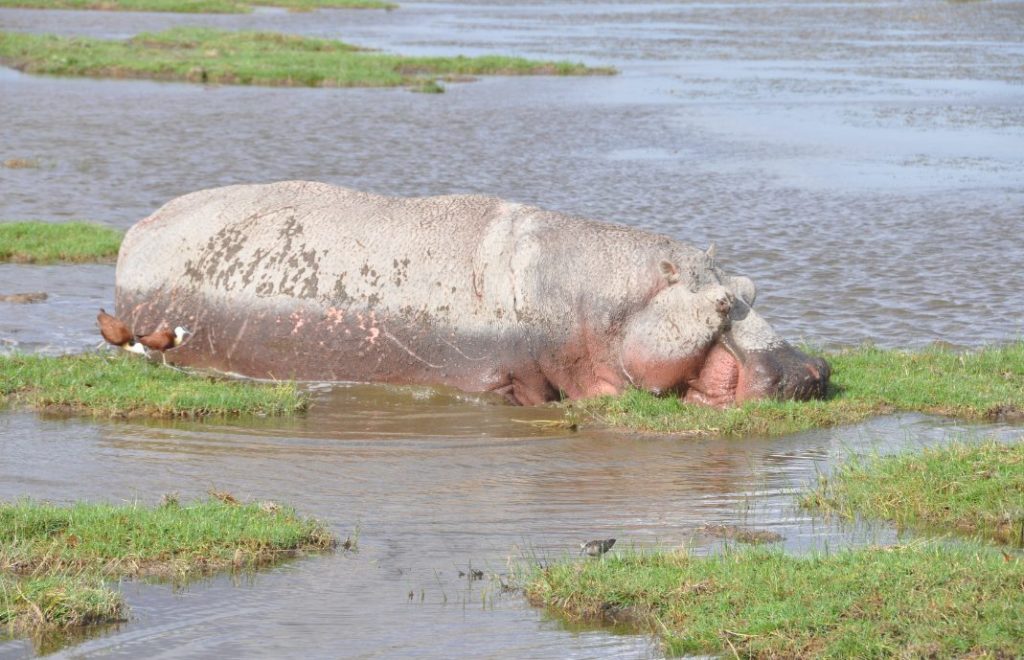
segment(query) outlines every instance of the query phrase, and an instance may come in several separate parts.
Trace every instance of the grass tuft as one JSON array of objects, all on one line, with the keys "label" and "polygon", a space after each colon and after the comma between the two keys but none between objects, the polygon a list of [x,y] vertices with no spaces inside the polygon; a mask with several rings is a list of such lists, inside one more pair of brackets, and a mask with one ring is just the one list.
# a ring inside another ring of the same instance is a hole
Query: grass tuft
[{"label": "grass tuft", "polygon": [[269,384],[230,380],[186,373],[128,355],[84,354],[55,357],[32,355],[0,355],[0,397],[7,397],[36,409],[99,416],[141,416],[174,417],[230,416],[247,414],[278,415],[300,412],[308,408],[308,397],[299,391],[294,383]]},{"label": "grass tuft", "polygon": [[685,551],[607,557],[604,561],[564,562],[535,572],[525,587],[530,601],[569,621],[600,623],[626,622],[660,634],[670,655],[725,654],[748,657],[983,657],[1018,657],[1024,654],[1024,608],[1019,607],[1024,564],[1018,557],[1008,561],[998,552],[981,547],[919,543],[889,548],[874,547],[801,557],[788,556],[781,551],[756,548],[730,549],[719,555],[702,558]]},{"label": "grass tuft", "polygon": [[0,262],[47,264],[60,262],[67,263],[78,263],[104,261],[112,261],[116,259],[122,238],[122,232],[98,224],[83,222],[49,223],[34,221],[0,223]]},{"label": "grass tuft", "polygon": [[851,459],[836,469],[830,477],[821,476],[816,489],[801,498],[801,505],[849,519],[858,515],[890,521],[900,526],[924,530],[938,530],[976,536],[1006,544],[1024,546],[1024,442],[1010,445],[990,441],[976,444],[954,443],[948,446],[931,448],[890,456],[871,456]]},{"label": "grass tuft", "polygon": [[602,424],[646,431],[722,436],[779,435],[858,422],[870,417],[900,411],[912,411],[988,421],[1019,421],[1024,415],[1024,342],[1018,342],[964,353],[936,348],[914,352],[864,347],[825,355],[834,369],[827,398],[820,401],[754,401],[724,410],[684,403],[674,396],[660,397],[634,388],[617,397],[602,397],[565,403],[570,421],[596,420]]},{"label": "grass tuft", "polygon": [[577,63],[536,61],[495,55],[479,57],[407,57],[367,51],[339,41],[263,32],[229,32],[210,28],[180,27],[156,33],[142,33],[129,40],[104,40],[88,38],[0,32],[0,63],[29,73],[114,78],[140,78],[226,84],[323,87],[362,87],[425,86],[424,80],[439,76],[508,75],[578,75],[615,73],[612,69],[587,67]]},{"label": "grass tuft", "polygon": [[120,594],[106,586],[103,581],[81,575],[52,575],[18,578],[0,573],[0,624],[16,635],[33,634],[44,630],[67,628],[125,620],[126,608]]},{"label": "grass tuft", "polygon": [[429,79],[425,79],[417,85],[411,88],[411,91],[419,93],[434,94],[440,94],[445,92],[445,88],[435,80]]}]

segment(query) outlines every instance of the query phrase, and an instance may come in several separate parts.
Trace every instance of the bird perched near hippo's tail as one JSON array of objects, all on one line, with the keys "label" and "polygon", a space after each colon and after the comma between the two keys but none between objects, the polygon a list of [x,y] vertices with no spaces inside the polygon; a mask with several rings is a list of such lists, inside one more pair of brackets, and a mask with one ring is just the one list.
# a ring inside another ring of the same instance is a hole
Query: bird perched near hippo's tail
[{"label": "bird perched near hippo's tail", "polygon": [[187,335],[192,333],[182,326],[177,326],[173,331],[166,329],[160,329],[146,335],[139,335],[135,337],[137,341],[152,350],[164,351],[179,346]]},{"label": "bird perched near hippo's tail", "polygon": [[164,364],[166,364],[166,358],[164,351],[179,346],[187,335],[192,333],[182,326],[177,326],[173,331],[163,328],[145,335],[136,336],[136,340],[142,345],[149,349],[159,351]]},{"label": "bird perched near hippo's tail", "polygon": [[131,352],[146,355],[146,348],[141,344],[136,342],[131,331],[123,321],[107,313],[102,307],[97,316],[97,321],[102,337],[110,344]]}]

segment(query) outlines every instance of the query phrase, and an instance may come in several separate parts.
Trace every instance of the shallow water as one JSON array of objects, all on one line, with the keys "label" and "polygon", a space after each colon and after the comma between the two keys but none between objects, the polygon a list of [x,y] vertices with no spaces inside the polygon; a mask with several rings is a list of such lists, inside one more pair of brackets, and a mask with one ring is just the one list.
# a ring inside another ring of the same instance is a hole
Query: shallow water
[{"label": "shallow water", "polygon": [[[440,97],[395,90],[260,89],[33,77],[0,68],[0,158],[38,158],[38,169],[0,169],[0,220],[88,218],[125,228],[177,194],[221,184],[305,178],[398,195],[480,192],[663,232],[702,245],[714,241],[725,268],[751,276],[759,287],[758,307],[784,337],[829,346],[873,341],[884,346],[917,347],[938,341],[970,347],[1024,337],[1024,4],[1017,2],[777,2],[663,3],[404,3],[398,12],[258,12],[244,17],[0,10],[0,29],[116,37],[183,24],[284,31],[331,37],[402,53],[506,53],[574,59],[620,68],[618,77],[491,79],[455,85]],[[793,508],[793,493],[844,452],[939,441],[966,430],[948,421],[912,415],[780,439],[731,441],[543,430],[524,422],[556,418],[557,411],[515,409],[481,398],[423,389],[352,386],[320,391],[309,415],[300,419],[197,424],[67,420],[0,412],[0,497],[157,501],[165,491],[198,497],[212,487],[244,497],[278,499],[325,520],[343,538],[359,525],[359,552],[295,561],[237,584],[223,577],[177,592],[164,586],[125,585],[134,619],[64,651],[75,656],[360,656],[632,657],[658,654],[647,638],[566,630],[487,580],[470,583],[457,575],[471,565],[500,575],[509,557],[561,557],[586,539],[615,535],[623,545],[716,547],[719,542],[698,531],[706,523],[742,524],[780,531],[791,551],[892,538],[890,529],[840,530]],[[0,293],[47,291],[50,299],[34,305],[0,305],[0,350],[77,351],[95,346],[94,310],[112,305],[113,266],[0,266]],[[0,657],[31,653],[28,642],[0,642]]]},{"label": "shallow water", "polygon": [[[13,411],[0,417],[5,459],[0,469],[0,499],[27,495],[61,502],[76,499],[157,502],[161,493],[178,492],[186,501],[216,487],[242,497],[285,501],[328,523],[343,538],[358,527],[358,552],[298,560],[238,582],[224,576],[177,591],[168,586],[125,585],[133,620],[72,647],[74,656],[363,657],[367,656],[640,657],[658,654],[647,637],[566,631],[515,596],[501,595],[498,581],[513,564],[571,556],[582,539],[616,537],[622,546],[715,548],[722,542],[701,531],[705,524],[735,524],[777,531],[790,551],[833,548],[852,543],[893,541],[888,529],[857,529],[851,534],[795,508],[793,490],[809,485],[836,454],[915,445],[973,431],[919,416],[892,417],[856,427],[771,440],[694,440],[591,432],[569,435],[537,431],[523,421],[551,418],[551,410],[522,409],[427,390],[363,386],[322,392],[308,418],[259,424],[135,423],[48,419]],[[0,642],[0,655],[16,657],[30,650],[27,641]],[[459,573],[482,569],[486,579],[471,583]]]}]

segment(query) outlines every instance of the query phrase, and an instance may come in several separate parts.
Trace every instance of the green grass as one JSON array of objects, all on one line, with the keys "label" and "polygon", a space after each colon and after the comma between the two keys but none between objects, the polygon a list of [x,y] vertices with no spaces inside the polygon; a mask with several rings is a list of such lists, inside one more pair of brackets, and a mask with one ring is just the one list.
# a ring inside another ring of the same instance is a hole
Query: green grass
[{"label": "green grass", "polygon": [[398,6],[390,2],[378,0],[126,0],[0,0],[0,7],[11,7],[47,9],[102,10],[193,13],[250,13],[254,6],[271,6],[285,8],[294,11],[306,11],[322,8],[360,8],[393,9]]},{"label": "green grass", "polygon": [[[563,562],[533,572],[525,587],[530,600],[566,620],[599,623],[627,623],[659,634],[670,654],[726,654],[749,657],[1021,657],[1024,652],[1024,608],[1019,607],[1024,581],[1022,556],[972,542],[921,541],[891,548],[869,547],[803,557],[788,556],[779,549],[727,549],[719,555],[700,557],[686,551],[643,554],[631,552],[597,561]],[[991,442],[960,444],[886,457],[875,456],[848,461],[801,499],[802,504],[852,519],[856,515],[885,519],[916,528],[937,528],[1012,544],[1019,543],[1024,515],[1024,443],[1008,445]]]},{"label": "green grass", "polygon": [[0,569],[21,573],[97,570],[106,575],[179,577],[206,573],[227,568],[250,568],[266,564],[301,550],[331,548],[335,541],[322,525],[314,520],[298,518],[291,508],[269,503],[240,503],[221,493],[221,498],[185,505],[170,503],[155,507],[82,503],[64,507],[29,501],[0,504]]},{"label": "green grass", "polygon": [[125,620],[126,608],[120,593],[109,588],[102,580],[82,575],[54,575],[25,577],[21,578],[0,574],[0,631],[6,629],[15,635],[34,633],[53,628],[69,628]]},{"label": "green grass", "polygon": [[142,33],[126,41],[0,32],[0,63],[29,73],[117,78],[142,78],[228,84],[328,87],[356,87],[422,86],[425,79],[447,76],[455,78],[478,75],[575,75],[614,72],[608,69],[595,69],[568,62],[543,62],[495,55],[479,57],[408,57],[367,51],[343,42],[273,33],[229,32],[206,28],[176,28],[157,33]]},{"label": "green grass", "polygon": [[797,558],[772,549],[730,549],[717,556],[699,557],[684,551],[560,563],[533,574],[525,588],[530,601],[569,621],[598,623],[625,622],[660,635],[669,654],[717,654],[748,657],[1021,657],[1024,653],[1024,608],[1020,607],[1024,565],[1019,557],[1008,561],[997,551],[984,547],[916,543],[892,548],[873,547]]},{"label": "green grass", "polygon": [[229,380],[186,373],[159,365],[133,355],[107,354],[89,354],[54,357],[16,354],[0,356],[0,396],[39,410],[103,416],[145,416],[178,417],[226,416],[247,414],[270,415],[289,414],[305,410],[309,399],[292,383],[271,384]]},{"label": "green grass", "polygon": [[60,262],[77,263],[116,260],[123,232],[97,224],[84,222],[48,223],[35,221],[0,223],[0,262],[31,263],[47,264]]},{"label": "green grass", "polygon": [[846,518],[858,516],[888,520],[902,527],[973,535],[1003,543],[1024,545],[1024,442],[1008,445],[989,441],[976,444],[954,443],[950,445],[890,456],[855,457],[838,467],[830,477],[820,477],[816,490],[801,497],[801,504]]},{"label": "green grass", "polygon": [[858,422],[870,417],[900,411],[913,411],[979,420],[1008,418],[1019,419],[1024,409],[1024,341],[963,353],[936,348],[915,352],[864,347],[825,355],[833,369],[828,397],[820,401],[756,401],[723,410],[683,403],[676,397],[659,397],[634,389],[618,397],[604,397],[566,403],[568,417],[577,424],[592,420],[607,425],[647,431],[732,436],[777,435]]},{"label": "green grass", "polygon": [[128,577],[155,577],[180,579],[226,569],[253,569],[302,552],[329,550],[337,542],[319,521],[297,517],[293,509],[271,503],[241,503],[221,492],[208,501],[181,506],[174,497],[157,507],[79,503],[65,507],[24,500],[16,503],[0,503],[0,621],[17,634],[124,619],[124,607],[119,594],[105,586],[104,579]]}]

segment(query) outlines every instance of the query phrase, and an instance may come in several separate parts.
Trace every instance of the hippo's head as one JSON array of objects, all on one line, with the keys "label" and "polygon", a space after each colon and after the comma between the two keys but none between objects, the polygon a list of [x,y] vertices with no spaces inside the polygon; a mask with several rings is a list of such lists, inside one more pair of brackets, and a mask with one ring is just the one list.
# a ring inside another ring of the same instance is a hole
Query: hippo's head
[{"label": "hippo's head", "polygon": [[831,369],[825,360],[804,354],[780,338],[765,320],[752,309],[756,291],[753,284],[747,277],[722,277],[696,286],[691,283],[673,282],[655,295],[645,307],[626,324],[621,356],[623,372],[634,385],[657,393],[676,392],[690,402],[721,407],[754,399],[771,398],[805,400],[825,396]]}]

